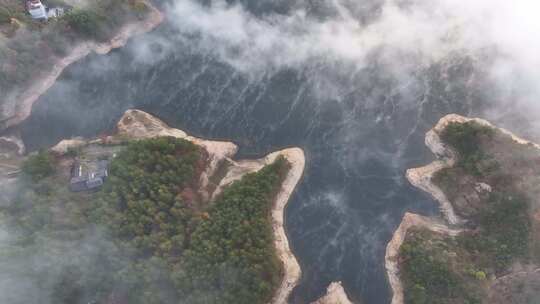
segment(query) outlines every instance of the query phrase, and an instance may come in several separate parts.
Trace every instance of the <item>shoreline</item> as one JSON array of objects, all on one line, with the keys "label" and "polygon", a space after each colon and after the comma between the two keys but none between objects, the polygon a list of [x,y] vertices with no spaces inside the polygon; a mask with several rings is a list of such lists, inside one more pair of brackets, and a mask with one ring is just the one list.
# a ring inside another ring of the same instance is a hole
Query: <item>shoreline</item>
[{"label": "shoreline", "polygon": [[449,200],[440,188],[431,182],[434,175],[441,170],[454,166],[457,160],[457,156],[455,152],[441,141],[439,134],[450,122],[460,121],[455,116],[447,115],[439,120],[439,122],[430,130],[425,134],[425,144],[437,158],[430,164],[421,167],[408,169],[406,172],[406,178],[415,187],[429,194],[439,203],[441,212],[450,225],[454,225],[463,224],[464,221],[457,216]]},{"label": "shoreline", "polygon": [[479,124],[493,128],[498,130],[504,134],[510,136],[514,142],[524,145],[531,145],[540,150],[540,145],[521,138],[506,129],[495,126],[488,121],[480,118],[470,118],[455,114],[448,114],[440,119],[436,125],[426,133],[425,144],[435,155],[437,159],[431,163],[425,166],[416,168],[408,169],[406,173],[407,180],[414,186],[428,193],[439,203],[443,221],[437,220],[437,218],[427,217],[412,213],[406,212],[399,226],[393,235],[391,240],[387,245],[385,257],[385,266],[389,283],[393,294],[391,304],[404,304],[404,291],[402,283],[399,277],[399,249],[405,239],[408,230],[413,227],[419,227],[428,229],[433,232],[453,236],[457,235],[466,230],[451,227],[462,225],[465,221],[456,215],[451,203],[446,197],[442,190],[431,181],[434,174],[441,170],[455,165],[457,158],[456,153],[449,147],[442,142],[438,134],[450,123],[455,122],[462,123],[473,121]]},{"label": "shoreline", "polygon": [[[231,142],[207,140],[191,136],[181,130],[169,127],[166,123],[145,112],[137,110],[127,110],[117,124],[117,134],[113,136],[112,140],[117,141],[128,138],[146,138],[162,136],[171,136],[185,139],[206,149],[209,155],[210,164],[205,172],[201,176],[201,190],[209,187],[209,178],[219,170],[220,163],[226,160],[229,164],[226,173],[212,192],[205,192],[206,198],[213,200],[220,194],[225,187],[240,179],[246,174],[256,172],[275,161],[277,157],[281,156],[285,157],[291,166],[275,199],[271,213],[272,217],[272,227],[274,235],[274,243],[278,256],[282,263],[284,274],[280,285],[269,304],[286,304],[288,298],[301,279],[302,271],[297,259],[291,249],[285,228],[285,209],[303,174],[305,167],[305,156],[303,150],[299,148],[288,148],[271,153],[259,159],[231,160],[239,148]],[[340,282],[333,282],[328,286],[327,294],[311,304],[352,304],[345,292]],[[80,145],[83,141],[75,139],[63,141],[52,149],[59,152],[66,151],[69,145]]]},{"label": "shoreline", "polygon": [[[207,150],[209,163],[206,169],[201,175],[201,195],[206,198],[213,199],[226,186],[239,179],[247,173],[255,172],[270,164],[279,156],[283,156],[287,159],[291,166],[275,199],[271,213],[272,217],[272,227],[274,235],[274,242],[277,254],[283,264],[283,278],[280,286],[275,293],[270,304],[286,304],[290,294],[301,278],[301,268],[290,247],[284,224],[284,213],[289,199],[303,175],[305,164],[305,158],[303,150],[299,148],[289,148],[271,153],[260,159],[235,161],[231,159],[238,151],[238,147],[233,142],[207,140],[191,136],[182,130],[169,127],[165,122],[145,112],[138,110],[127,110],[117,124],[116,133],[104,139],[90,140],[88,141],[76,138],[63,140],[50,149],[55,152],[61,154],[66,153],[69,148],[74,148],[83,145],[107,142],[108,143],[120,143],[128,139],[140,139],[164,136],[170,136],[187,140]],[[209,191],[210,178],[219,170],[219,166],[224,160],[232,164],[228,167],[226,175],[222,178],[214,191]]]},{"label": "shoreline", "polygon": [[[438,159],[425,166],[408,169],[406,172],[406,177],[410,184],[419,189],[429,194],[439,205],[441,213],[448,224],[453,225],[464,224],[463,220],[457,216],[450,202],[442,190],[436,185],[432,183],[432,177],[439,171],[454,166],[457,160],[457,156],[455,152],[441,141],[439,134],[449,123],[457,121],[464,121],[465,117],[453,114],[449,114],[441,118],[435,126],[426,133],[425,138],[425,144]],[[400,224],[387,245],[385,255],[385,265],[387,277],[393,294],[391,304],[404,304],[404,290],[403,285],[399,276],[399,250],[404,240],[409,229],[413,227],[420,227],[425,228],[437,233],[457,234],[461,231],[451,229],[444,223],[431,218],[412,213],[406,212],[404,215]]]},{"label": "shoreline", "polygon": [[464,230],[452,229],[450,228],[443,223],[431,218],[412,213],[406,212],[400,224],[386,248],[385,261],[385,266],[389,283],[393,293],[391,304],[404,304],[404,290],[403,285],[399,276],[399,250],[405,239],[407,233],[410,228],[417,227],[426,228],[433,232],[455,236]]},{"label": "shoreline", "polygon": [[220,182],[212,197],[214,198],[221,193],[222,189],[240,179],[246,174],[256,172],[265,166],[274,162],[277,157],[282,156],[290,163],[291,167],[282,183],[282,186],[275,199],[271,213],[272,217],[272,227],[274,234],[274,244],[278,255],[283,265],[283,277],[280,285],[269,304],[286,304],[289,296],[300,280],[302,272],[299,264],[293,252],[291,251],[288,238],[285,229],[285,210],[290,197],[294,191],[303,174],[305,166],[305,159],[304,152],[299,148],[289,148],[274,152],[260,159],[254,160],[243,160],[237,161],[229,160],[231,164],[225,176]]},{"label": "shoreline", "polygon": [[6,105],[3,105],[1,110],[6,116],[2,123],[2,133],[8,129],[18,125],[28,118],[31,113],[33,105],[39,98],[43,94],[52,87],[63,71],[70,65],[82,59],[88,55],[93,51],[101,55],[108,54],[111,50],[125,46],[129,39],[134,36],[146,33],[152,30],[164,21],[164,14],[149,1],[145,1],[150,11],[144,20],[128,23],[122,26],[114,36],[108,41],[103,43],[93,42],[81,42],[71,49],[67,55],[61,58],[55,59],[52,69],[26,89],[18,96],[11,106],[6,101]]}]

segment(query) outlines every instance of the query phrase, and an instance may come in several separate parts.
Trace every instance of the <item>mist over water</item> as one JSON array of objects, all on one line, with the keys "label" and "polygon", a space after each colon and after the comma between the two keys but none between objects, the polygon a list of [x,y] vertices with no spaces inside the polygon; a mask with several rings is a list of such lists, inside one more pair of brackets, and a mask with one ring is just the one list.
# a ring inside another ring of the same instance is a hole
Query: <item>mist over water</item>
[{"label": "mist over water", "polygon": [[[326,0],[310,1],[247,1],[228,5],[221,1],[202,4],[189,0],[162,3],[169,20],[152,33],[132,39],[128,45],[105,56],[92,55],[67,68],[59,80],[35,105],[31,116],[21,127],[24,141],[31,150],[52,145],[64,138],[75,136],[95,136],[109,131],[127,108],[139,108],[160,117],[172,126],[197,136],[230,140],[240,144],[240,157],[257,157],[283,147],[298,146],[305,150],[308,159],[305,175],[288,207],[286,224],[291,244],[303,268],[304,278],[292,296],[295,303],[309,303],[323,293],[329,281],[342,280],[351,297],[369,303],[389,303],[390,296],[383,264],[386,244],[406,211],[436,215],[438,206],[431,198],[410,186],[404,176],[405,169],[425,164],[434,158],[424,146],[424,134],[439,118],[448,113],[485,116],[529,135],[536,120],[514,118],[521,106],[535,108],[535,87],[529,81],[536,61],[525,60],[514,65],[513,56],[508,39],[476,41],[469,31],[461,32],[459,25],[475,23],[465,13],[468,4],[445,1],[367,1]],[[478,4],[471,5],[470,11],[491,13]],[[512,108],[508,109],[508,97],[513,97]],[[509,75],[518,75],[522,78],[510,80]],[[536,117],[532,110],[527,118]],[[502,4],[494,0],[493,7]]]}]

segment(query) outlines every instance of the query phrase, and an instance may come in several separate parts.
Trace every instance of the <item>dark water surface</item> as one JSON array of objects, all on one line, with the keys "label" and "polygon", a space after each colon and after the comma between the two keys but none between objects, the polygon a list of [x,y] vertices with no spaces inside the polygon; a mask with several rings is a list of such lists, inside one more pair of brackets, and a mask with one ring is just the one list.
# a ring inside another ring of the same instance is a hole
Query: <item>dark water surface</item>
[{"label": "dark water surface", "polygon": [[[431,198],[410,186],[404,176],[405,169],[427,163],[433,158],[424,146],[424,134],[444,113],[469,113],[468,101],[476,95],[465,85],[471,72],[466,59],[420,69],[406,81],[398,79],[374,59],[366,68],[342,75],[330,76],[339,78],[341,94],[325,96],[316,90],[313,79],[318,75],[333,75],[335,68],[333,64],[313,63],[301,68],[282,68],[265,71],[254,76],[237,71],[208,52],[192,46],[189,40],[198,38],[169,39],[174,31],[166,22],[153,33],[133,39],[128,46],[104,56],[92,55],[66,69],[57,83],[35,105],[31,116],[21,127],[24,140],[30,149],[50,146],[62,139],[73,136],[94,136],[109,131],[127,108],[138,108],[160,117],[172,126],[201,137],[232,140],[241,147],[239,157],[257,157],[284,147],[299,146],[307,153],[307,166],[304,178],[288,206],[286,224],[292,246],[303,267],[304,277],[293,298],[294,302],[307,303],[322,294],[330,281],[342,280],[350,296],[370,304],[389,303],[390,295],[383,264],[386,244],[406,211],[435,214],[438,207]],[[140,61],[134,51],[143,40],[155,41],[156,37],[167,40],[174,45],[174,52],[165,51],[159,43],[149,43],[156,60]],[[276,9],[262,6],[255,10]]]}]

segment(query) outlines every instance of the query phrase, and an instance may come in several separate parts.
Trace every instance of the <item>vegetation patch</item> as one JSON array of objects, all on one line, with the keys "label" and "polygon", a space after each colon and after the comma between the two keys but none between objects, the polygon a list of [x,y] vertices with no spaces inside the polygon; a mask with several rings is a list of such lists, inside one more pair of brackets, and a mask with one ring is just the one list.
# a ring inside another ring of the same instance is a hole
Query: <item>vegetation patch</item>
[{"label": "vegetation patch", "polygon": [[136,22],[147,16],[149,10],[145,2],[138,0],[100,0],[84,1],[85,6],[77,6],[82,2],[71,0],[62,1],[56,0],[43,1],[52,7],[59,6],[73,10],[59,18],[51,18],[46,22],[32,19],[25,9],[25,0],[0,0],[0,64],[0,90],[6,96],[19,96],[22,90],[52,68],[58,57],[63,57],[76,45],[83,41],[93,40],[102,42],[111,39],[122,26],[130,22]]},{"label": "vegetation patch", "polygon": [[470,261],[469,256],[466,252],[460,251],[455,240],[450,237],[441,236],[424,229],[413,229],[408,232],[406,239],[400,249],[400,260],[401,278],[404,282],[405,292],[405,303],[416,304],[434,304],[465,303],[472,304],[480,302],[482,292],[479,283],[485,279],[485,273],[476,270]]},{"label": "vegetation patch", "polygon": [[12,13],[7,9],[9,8],[1,7],[0,8],[0,25],[2,24],[6,24],[11,22]]},{"label": "vegetation patch", "polygon": [[87,37],[92,38],[98,38],[100,35],[100,23],[103,18],[96,13],[92,11],[88,10],[75,10],[65,15],[64,19],[66,20],[70,27],[80,34]]},{"label": "vegetation patch", "polygon": [[527,200],[523,197],[515,193],[493,193],[488,200],[486,205],[479,214],[478,228],[473,232],[465,233],[459,237],[459,241],[463,247],[476,256],[475,262],[483,269],[488,269],[491,274],[501,274],[508,270],[512,263],[517,259],[521,259],[526,258],[529,246],[531,225],[529,214],[529,205]]},{"label": "vegetation patch", "polygon": [[272,164],[255,173],[246,175],[242,180],[225,189],[208,212],[205,218],[193,234],[191,247],[186,254],[186,276],[180,279],[185,281],[188,293],[192,293],[193,303],[236,303],[243,304],[264,303],[269,301],[281,278],[281,263],[274,249],[271,213],[272,203],[284,177],[289,169],[289,163],[281,156]]},{"label": "vegetation patch", "polygon": [[51,175],[55,172],[55,163],[54,158],[49,152],[45,151],[40,151],[36,154],[31,156],[23,163],[22,168],[22,172],[33,180],[37,181]]},{"label": "vegetation patch", "polygon": [[[225,189],[214,203],[203,202],[198,194],[200,174],[206,165],[206,154],[200,147],[181,139],[164,137],[130,142],[122,148],[115,149],[101,148],[117,155],[110,160],[109,175],[101,192],[71,192],[68,188],[69,169],[74,153],[56,159],[44,151],[30,158],[25,165],[29,176],[40,177],[19,179],[17,195],[0,204],[0,223],[8,227],[11,238],[0,244],[0,267],[18,284],[42,287],[53,294],[47,294],[51,301],[60,304],[87,303],[130,303],[134,304],[219,303],[262,304],[268,301],[279,284],[282,273],[281,264],[274,249],[271,213],[272,204],[290,165],[283,157],[255,173],[249,174]],[[76,155],[88,155],[100,149],[94,146],[78,150]],[[20,299],[15,299],[10,303],[20,303]]]},{"label": "vegetation patch", "polygon": [[[481,282],[495,278],[499,278],[512,272],[512,267],[517,264],[526,265],[535,262],[535,253],[531,242],[539,238],[534,229],[532,196],[528,195],[538,190],[535,185],[536,171],[529,167],[540,159],[539,153],[532,150],[530,146],[516,144],[509,136],[493,128],[471,121],[464,123],[450,123],[441,133],[441,139],[458,152],[458,161],[454,167],[441,170],[433,177],[433,182],[441,188],[452,204],[456,212],[467,220],[466,231],[455,237],[443,236],[426,230],[420,231],[413,229],[407,235],[400,252],[402,277],[405,287],[406,303],[488,303],[493,295],[489,285]],[[516,286],[500,287],[506,283],[499,283],[497,288],[504,291]]]},{"label": "vegetation patch", "polygon": [[[445,128],[441,134],[441,139],[446,143],[452,146],[459,154],[458,166],[464,169],[467,173],[478,176],[482,174],[483,162],[490,159],[490,156],[488,155],[480,148],[482,140],[488,140],[492,138],[495,132],[491,127],[485,126],[482,125],[473,121],[462,123],[452,122]],[[496,166],[496,164],[488,164],[492,166]]]}]

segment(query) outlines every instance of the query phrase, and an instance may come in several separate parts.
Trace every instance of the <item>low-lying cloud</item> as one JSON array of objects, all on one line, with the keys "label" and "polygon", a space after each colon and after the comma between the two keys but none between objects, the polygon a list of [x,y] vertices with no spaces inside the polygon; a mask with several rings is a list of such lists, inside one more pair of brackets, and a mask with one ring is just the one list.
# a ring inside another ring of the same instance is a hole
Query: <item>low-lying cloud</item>
[{"label": "low-lying cloud", "polygon": [[526,0],[518,0],[514,2],[479,0],[473,2],[445,0],[433,1],[404,1],[388,0],[381,7],[379,17],[365,26],[352,12],[349,1],[346,6],[344,1],[334,0],[330,1],[337,14],[322,20],[310,14],[305,7],[300,6],[286,15],[272,13],[257,17],[240,4],[228,4],[223,0],[213,1],[209,7],[193,0],[175,1],[169,11],[170,21],[184,34],[199,34],[201,38],[200,45],[213,50],[224,59],[241,69],[254,68],[269,64],[294,65],[314,58],[327,57],[361,64],[369,53],[381,47],[402,51],[425,60],[437,60],[454,51],[478,51],[486,47],[497,47],[502,53],[519,61],[538,61],[533,49],[540,49],[540,39],[534,39],[540,28],[540,22],[536,21],[536,14],[540,8],[540,4]]},{"label": "low-lying cloud", "polygon": [[286,14],[275,13],[255,14],[238,3],[230,4],[223,0],[213,0],[208,6],[193,0],[175,1],[168,9],[170,22],[176,27],[180,37],[198,37],[187,40],[200,49],[211,54],[240,71],[250,74],[286,68],[305,69],[308,65],[327,64],[334,65],[340,74],[352,73],[363,68],[375,59],[398,79],[405,80],[414,72],[455,55],[470,57],[482,70],[486,78],[493,82],[494,96],[501,100],[511,100],[512,104],[521,104],[535,107],[540,93],[537,83],[540,76],[540,22],[537,16],[540,6],[536,1],[524,0],[511,1],[495,0],[456,1],[452,0],[387,0],[372,14],[378,16],[366,24],[358,14],[366,5],[361,1],[334,0],[325,2],[334,14],[322,17],[314,15],[307,5],[297,4]]}]

